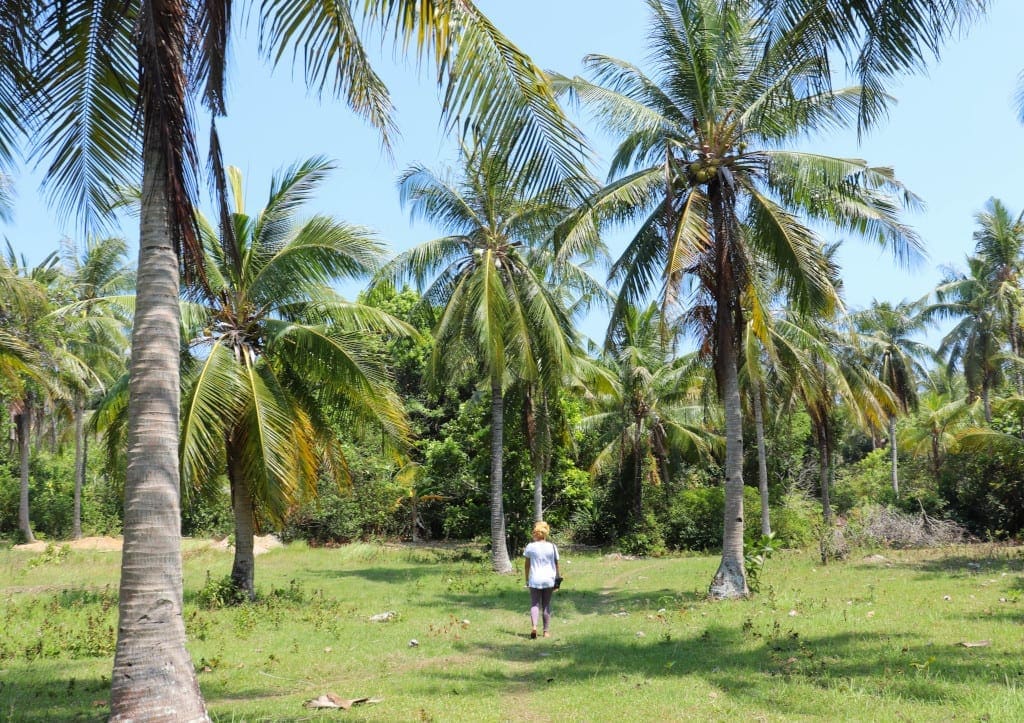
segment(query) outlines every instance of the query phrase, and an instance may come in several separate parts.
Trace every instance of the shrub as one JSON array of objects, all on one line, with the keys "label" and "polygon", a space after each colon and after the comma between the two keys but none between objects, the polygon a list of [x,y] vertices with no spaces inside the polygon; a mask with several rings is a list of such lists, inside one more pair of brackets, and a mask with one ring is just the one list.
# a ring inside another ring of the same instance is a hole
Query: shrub
[{"label": "shrub", "polygon": [[344,543],[362,539],[397,536],[404,526],[408,524],[405,518],[405,508],[399,506],[399,500],[408,492],[399,485],[387,480],[372,479],[355,482],[349,490],[339,490],[330,482],[321,480],[318,498],[302,505],[289,515],[281,532],[282,540],[304,539],[313,544]]},{"label": "shrub", "polygon": [[891,484],[891,470],[890,449],[882,448],[871,452],[853,465],[839,468],[830,500],[837,513],[844,514],[858,506],[871,502],[891,505],[895,500]]},{"label": "shrub", "polygon": [[791,490],[784,495],[779,506],[771,510],[771,518],[772,530],[778,545],[794,548],[803,548],[815,542],[818,538],[817,527],[822,519],[822,511],[820,503],[798,490]]},{"label": "shrub", "polygon": [[[724,489],[720,487],[689,488],[681,492],[671,506],[665,532],[666,542],[670,548],[702,551],[720,549],[724,531]],[[749,542],[760,537],[760,517],[755,511],[760,509],[760,498],[757,490],[750,487],[744,487],[744,507],[745,513],[744,536]]]},{"label": "shrub", "polygon": [[182,535],[194,537],[221,537],[234,532],[234,520],[227,480],[223,475],[218,485],[222,491],[211,498],[204,498],[197,495],[186,495],[182,501]]},{"label": "shrub", "polygon": [[87,535],[117,535],[121,533],[123,524],[123,487],[105,475],[89,478],[82,492],[82,532]]}]

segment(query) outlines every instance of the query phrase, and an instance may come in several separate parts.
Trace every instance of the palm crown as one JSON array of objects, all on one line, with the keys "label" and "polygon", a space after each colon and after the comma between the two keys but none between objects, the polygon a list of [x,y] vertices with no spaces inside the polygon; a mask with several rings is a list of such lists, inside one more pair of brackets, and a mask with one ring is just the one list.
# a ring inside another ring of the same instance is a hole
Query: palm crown
[{"label": "palm crown", "polygon": [[383,365],[366,342],[368,332],[407,333],[408,327],[382,312],[343,300],[329,284],[374,270],[383,249],[369,232],[319,215],[300,222],[295,213],[332,165],[322,159],[313,159],[292,168],[274,180],[266,207],[254,217],[245,213],[241,177],[235,169],[228,170],[236,206],[231,218],[234,233],[223,239],[204,219],[199,223],[206,249],[206,287],[198,291],[200,302],[186,306],[183,323],[197,334],[191,341],[195,359],[187,379],[181,438],[182,472],[185,483],[195,485],[214,478],[226,457],[231,485],[245,485],[263,514],[278,522],[289,507],[315,491],[318,472],[323,468],[343,479],[347,470],[325,410],[345,408],[377,424],[398,445],[409,435],[400,401],[391,389]]}]

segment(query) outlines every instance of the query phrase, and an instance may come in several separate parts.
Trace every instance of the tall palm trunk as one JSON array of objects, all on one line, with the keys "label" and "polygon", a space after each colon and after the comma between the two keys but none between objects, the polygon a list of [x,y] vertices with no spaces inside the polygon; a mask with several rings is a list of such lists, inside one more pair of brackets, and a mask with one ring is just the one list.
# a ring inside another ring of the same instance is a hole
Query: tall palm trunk
[{"label": "tall palm trunk", "polygon": [[493,568],[496,572],[504,574],[512,572],[513,568],[508,555],[503,503],[503,439],[504,417],[503,395],[500,374],[494,374],[492,379],[491,422],[491,536],[492,543],[491,558]]},{"label": "tall palm trunk", "polygon": [[830,447],[827,430],[823,428],[819,430],[819,478],[824,522],[827,529],[832,527],[832,513],[830,499],[831,460]]},{"label": "tall palm trunk", "polygon": [[634,421],[633,457],[634,466],[633,473],[633,496],[632,525],[634,529],[639,530],[643,524],[643,490],[644,456],[641,452],[641,448],[643,437],[643,420],[638,414]]},{"label": "tall palm trunk", "polygon": [[531,390],[527,388],[524,399],[523,409],[524,413],[524,428],[531,461],[534,469],[533,503],[534,521],[543,521],[543,480],[545,469],[545,457],[539,435],[536,411],[534,407],[534,399]]},{"label": "tall palm trunk", "polygon": [[891,481],[894,494],[898,500],[899,497],[898,460],[898,451],[896,439],[896,417],[891,415],[889,418],[889,441],[891,449]]},{"label": "tall palm trunk", "polygon": [[[1020,338],[1018,330],[1018,315],[1016,306],[1012,305],[1009,311],[1009,317],[1007,325],[1007,334],[1011,348],[1012,354],[1016,357],[1021,356],[1020,342]],[[1018,395],[1024,394],[1024,374],[1017,366],[1014,373],[1016,385],[1016,390]]]},{"label": "tall palm trunk", "polygon": [[255,508],[251,491],[242,472],[243,453],[237,447],[237,440],[231,439],[227,444],[228,467],[235,534],[235,549],[231,577],[232,586],[235,592],[245,596],[250,601],[255,600],[254,573],[254,536]]},{"label": "tall palm trunk", "polygon": [[744,564],[743,543],[744,522],[742,460],[743,451],[742,416],[737,366],[735,307],[735,287],[729,255],[729,237],[733,222],[727,217],[720,182],[714,182],[710,190],[715,225],[716,283],[715,295],[716,313],[715,327],[717,339],[716,372],[725,413],[726,448],[724,524],[722,558],[709,590],[709,596],[716,599],[738,598],[749,596]]},{"label": "tall palm trunk", "polygon": [[771,534],[768,482],[762,400],[760,384],[756,378],[752,378],[752,387],[751,391],[755,422],[755,431],[757,448],[758,468],[758,483],[761,507],[761,529],[762,535],[767,536]]},{"label": "tall palm trunk", "polygon": [[124,507],[124,535],[119,602],[118,636],[111,682],[111,721],[209,721],[185,641],[185,628],[182,613],[182,573],[178,455],[179,421],[179,301],[178,262],[172,239],[165,166],[154,134],[147,132],[145,142],[136,309],[132,340],[127,461]]},{"label": "tall palm trunk", "polygon": [[26,396],[20,413],[17,417],[17,434],[19,451],[20,473],[20,488],[18,520],[19,524],[19,530],[25,543],[35,542],[30,521],[29,494],[29,470],[30,448],[31,413],[32,403],[30,397]]},{"label": "tall palm trunk", "polygon": [[84,405],[80,399],[76,399],[74,407],[74,433],[75,437],[74,486],[72,532],[72,538],[76,540],[82,538],[81,511],[82,492],[84,484],[86,463],[86,443],[84,431]]}]

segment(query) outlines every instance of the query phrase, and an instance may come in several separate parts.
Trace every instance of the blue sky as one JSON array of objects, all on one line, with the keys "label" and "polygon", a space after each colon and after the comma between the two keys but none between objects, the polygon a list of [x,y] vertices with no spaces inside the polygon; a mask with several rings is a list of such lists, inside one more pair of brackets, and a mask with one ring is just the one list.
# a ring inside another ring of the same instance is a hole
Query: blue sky
[{"label": "blue sky", "polygon": [[[865,158],[873,164],[894,167],[899,178],[925,201],[925,210],[907,217],[922,237],[930,258],[913,271],[897,269],[889,255],[854,239],[845,242],[841,256],[848,303],[852,308],[867,305],[873,298],[895,302],[924,295],[940,280],[942,264],[960,265],[973,246],[974,216],[990,196],[1000,197],[1015,214],[1024,206],[1024,126],[1017,122],[1010,99],[1024,61],[1019,29],[1024,28],[1024,1],[997,0],[989,15],[963,38],[946,44],[940,62],[930,64],[929,74],[901,79],[890,88],[899,101],[888,120],[858,144],[853,132],[808,141],[808,148],[837,155]],[[392,92],[400,132],[393,161],[383,155],[377,134],[339,103],[311,98],[286,63],[273,72],[257,60],[251,31],[237,41],[229,99],[229,118],[219,124],[227,162],[243,169],[249,209],[261,207],[273,172],[307,157],[324,154],[339,165],[310,209],[375,229],[393,250],[403,250],[436,234],[423,222],[412,226],[399,204],[394,180],[403,168],[416,161],[438,168],[453,160],[450,143],[444,140],[439,123],[439,102],[431,71],[393,60],[390,48],[381,47],[379,70]],[[643,63],[646,9],[642,0],[479,0],[480,8],[543,67],[569,74],[580,72],[582,56],[592,51]],[[33,263],[58,247],[61,236],[75,234],[74,219],[55,219],[38,198],[38,177],[30,174],[16,176],[14,222],[0,226],[0,233]],[[611,149],[607,140],[595,131],[592,140],[599,152]],[[584,326],[588,334],[599,337],[603,331],[593,319]],[[134,245],[138,230],[128,222],[123,233]]]}]

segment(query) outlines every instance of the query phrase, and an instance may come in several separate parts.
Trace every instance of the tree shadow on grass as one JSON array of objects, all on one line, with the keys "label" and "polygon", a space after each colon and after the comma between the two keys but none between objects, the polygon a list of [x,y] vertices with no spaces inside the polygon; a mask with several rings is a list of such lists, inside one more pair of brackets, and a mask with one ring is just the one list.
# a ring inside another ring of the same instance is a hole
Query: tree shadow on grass
[{"label": "tree shadow on grass", "polygon": [[[677,609],[694,604],[704,598],[693,592],[685,592],[664,588],[659,590],[634,592],[630,591],[587,589],[560,590],[554,593],[552,600],[553,609],[581,615],[608,614],[658,611],[663,608],[668,610]],[[449,591],[437,597],[443,604],[485,609],[502,609],[517,611],[529,608],[530,596],[525,586],[512,589],[501,589],[481,591]]]},{"label": "tree shadow on grass", "polygon": [[0,721],[23,721],[27,723],[49,723],[53,721],[105,721],[109,715],[108,705],[110,685],[108,677],[85,674],[75,668],[88,664],[64,660],[36,660],[29,666],[13,671],[8,664],[0,683]]},{"label": "tree shadow on grass", "polygon": [[924,560],[904,560],[891,562],[894,566],[933,575],[965,577],[976,576],[990,576],[1004,573],[1011,574],[1024,572],[1024,559],[1016,548],[1009,549],[997,548],[996,553],[985,556],[973,556],[954,553],[934,559]]},{"label": "tree shadow on grass", "polygon": [[[996,656],[965,648],[914,647],[912,635],[888,636],[872,639],[853,633],[804,638],[786,633],[773,637],[712,625],[699,635],[636,638],[634,633],[561,636],[548,641],[477,643],[472,652],[483,658],[516,664],[522,682],[530,685],[591,686],[595,680],[603,680],[609,690],[621,685],[641,685],[652,679],[700,678],[751,709],[767,709],[784,716],[820,716],[821,703],[799,696],[783,700],[772,693],[774,679],[793,681],[825,690],[836,690],[846,686],[895,705],[907,700],[942,706],[960,701],[966,688],[983,691],[986,686],[1005,688],[1005,674],[1022,675],[1011,650]],[[508,672],[482,664],[470,669],[451,670],[440,667],[421,671],[426,694],[437,694],[457,688],[464,694],[490,695],[510,682]],[[536,662],[534,668],[523,670],[523,663]]]},{"label": "tree shadow on grass", "polygon": [[303,575],[313,579],[320,578],[333,579],[342,579],[361,578],[370,582],[393,584],[400,584],[414,582],[419,579],[438,575],[442,573],[439,568],[421,564],[413,564],[399,567],[394,565],[382,567],[365,567],[353,569],[323,570],[325,569],[304,570]]}]

